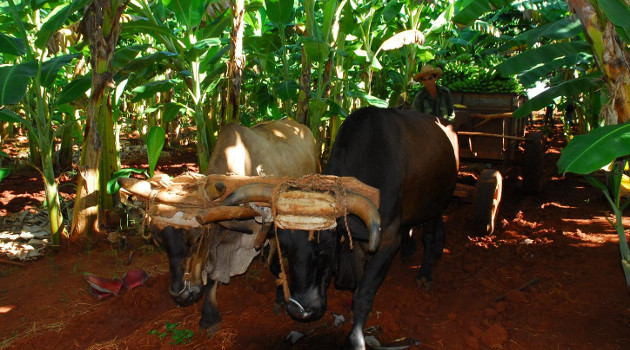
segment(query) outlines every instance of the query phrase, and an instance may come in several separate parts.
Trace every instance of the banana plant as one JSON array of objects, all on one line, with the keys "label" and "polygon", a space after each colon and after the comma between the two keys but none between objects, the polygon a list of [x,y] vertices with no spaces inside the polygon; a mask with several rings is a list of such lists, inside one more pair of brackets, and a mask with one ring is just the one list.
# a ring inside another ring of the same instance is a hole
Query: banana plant
[{"label": "banana plant", "polygon": [[[7,45],[0,45],[0,53],[16,56],[13,64],[0,67],[0,105],[5,106],[0,114],[0,120],[21,123],[27,131],[30,144],[39,151],[40,160],[38,169],[43,176],[46,196],[46,205],[49,215],[52,245],[59,246],[61,235],[64,230],[64,224],[60,206],[60,201],[53,163],[54,141],[56,137],[64,128],[53,128],[53,113],[50,106],[54,93],[53,85],[63,69],[81,55],[80,53],[68,54],[50,57],[47,44],[52,35],[65,23],[69,16],[85,5],[89,0],[77,0],[70,2],[56,4],[51,8],[42,8],[28,9],[33,16],[25,16],[26,3],[16,3],[12,0],[8,0],[8,7],[3,8],[2,15],[14,24],[17,37],[3,32],[2,39]],[[36,31],[35,36],[29,36],[26,29],[27,25],[22,19],[26,17],[34,21],[27,24]],[[10,106],[19,106],[26,111],[24,118],[13,112]],[[40,16],[47,12],[50,14],[42,21]]]},{"label": "banana plant", "polygon": [[[150,3],[145,0],[132,0],[129,5],[133,13],[137,15],[131,21],[124,23],[122,35],[131,39],[137,36],[150,35],[154,40],[152,49],[158,52],[142,57],[147,60],[163,59],[166,64],[153,81],[134,88],[135,101],[153,97],[156,92],[176,91],[181,92],[182,104],[194,111],[194,121],[196,126],[198,162],[201,172],[205,172],[217,132],[222,122],[219,105],[221,89],[216,88],[225,83],[224,74],[226,70],[225,56],[229,48],[222,40],[224,32],[230,22],[230,17],[225,14],[225,8],[220,8],[224,12],[218,15],[214,12],[217,8],[213,6],[213,12],[218,17],[210,18],[206,11],[213,2],[200,0],[192,1],[166,0]],[[176,75],[171,78],[166,76],[166,69]],[[215,113],[210,114],[211,108],[215,108]]]},{"label": "banana plant", "polygon": [[[627,163],[627,159],[630,154],[630,121],[622,124],[604,126],[593,130],[588,134],[575,136],[563,151],[557,164],[560,173],[565,174],[569,172],[584,175],[591,184],[602,191],[609,203],[615,217],[615,221],[611,223],[618,233],[621,258],[621,264],[625,277],[627,286],[630,291],[630,249],[622,220],[624,210],[630,204],[630,200],[621,201],[620,189],[623,171]],[[612,170],[606,174],[612,186],[608,187],[597,179],[593,174],[598,170],[608,168],[612,164]]]}]

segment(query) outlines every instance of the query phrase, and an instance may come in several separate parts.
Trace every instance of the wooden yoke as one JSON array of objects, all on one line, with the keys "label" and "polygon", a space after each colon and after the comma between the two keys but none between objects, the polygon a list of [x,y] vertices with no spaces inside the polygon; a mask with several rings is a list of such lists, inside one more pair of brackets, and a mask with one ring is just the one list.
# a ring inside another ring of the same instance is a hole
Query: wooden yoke
[{"label": "wooden yoke", "polygon": [[[122,200],[132,195],[139,201],[147,203],[146,209],[152,224],[160,227],[168,225],[180,228],[196,228],[202,226],[194,219],[203,209],[203,223],[248,218],[261,215],[249,206],[238,206],[226,207],[220,206],[221,202],[236,189],[249,184],[266,184],[278,186],[296,179],[288,177],[256,176],[204,175],[193,173],[187,173],[171,179],[166,176],[155,177],[147,181],[130,178],[120,178],[118,181],[121,187]],[[353,177],[341,177],[341,184],[346,191],[358,193],[367,198],[378,208],[379,204],[379,190],[363,183]],[[255,203],[261,206],[269,206],[270,203]]]}]

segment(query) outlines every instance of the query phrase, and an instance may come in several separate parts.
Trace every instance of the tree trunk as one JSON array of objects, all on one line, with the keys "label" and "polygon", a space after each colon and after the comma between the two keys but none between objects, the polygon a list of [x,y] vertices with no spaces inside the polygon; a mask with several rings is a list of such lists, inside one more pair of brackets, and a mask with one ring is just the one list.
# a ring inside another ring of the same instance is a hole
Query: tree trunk
[{"label": "tree trunk", "polygon": [[311,63],[310,61],[303,46],[302,49],[302,67],[300,79],[300,89],[298,97],[297,105],[297,109],[296,120],[300,123],[305,125],[309,125],[309,96],[311,88]]},{"label": "tree trunk", "polygon": [[581,0],[567,0],[568,6],[577,16],[581,22],[587,39],[591,45],[596,63],[603,75],[611,102],[605,113],[606,123],[611,124],[623,123],[630,119],[630,59],[627,52],[615,30],[615,26],[606,19],[598,5],[597,1]]},{"label": "tree trunk", "polygon": [[92,54],[91,62],[92,76],[91,94],[88,105],[85,135],[82,150],[70,238],[71,242],[78,242],[86,240],[97,230],[99,211],[111,205],[111,196],[104,191],[105,185],[116,168],[116,153],[110,95],[110,91],[114,87],[112,61],[114,52],[120,33],[120,17],[128,1],[120,4],[116,1],[108,0],[94,0],[87,9],[83,22],[84,35],[89,41],[90,50]]},{"label": "tree trunk", "polygon": [[239,122],[240,90],[242,80],[242,76],[246,60],[243,54],[243,33],[244,25],[243,21],[244,11],[244,0],[235,0],[232,7],[232,15],[233,25],[230,38],[232,47],[230,60],[228,63],[229,77],[228,90],[227,113],[226,115],[228,122]]}]

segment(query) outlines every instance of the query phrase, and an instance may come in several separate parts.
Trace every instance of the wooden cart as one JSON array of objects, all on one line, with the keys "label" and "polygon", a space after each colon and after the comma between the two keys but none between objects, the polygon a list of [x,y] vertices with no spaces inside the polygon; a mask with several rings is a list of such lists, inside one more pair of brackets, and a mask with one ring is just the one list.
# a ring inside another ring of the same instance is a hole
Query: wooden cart
[{"label": "wooden cart", "polygon": [[[511,113],[519,107],[519,100],[517,94],[491,94],[451,92],[455,109],[455,127],[459,136],[459,142],[460,160],[465,161],[521,165],[522,173],[522,188],[526,193],[535,194],[541,189],[543,171],[544,149],[542,134],[538,132],[525,133],[525,118],[514,118]],[[473,219],[475,224],[475,231],[479,234],[491,234],[494,228],[494,221],[501,198],[502,184],[502,177],[499,171],[492,169],[486,169],[481,174],[475,189],[475,194]]]}]

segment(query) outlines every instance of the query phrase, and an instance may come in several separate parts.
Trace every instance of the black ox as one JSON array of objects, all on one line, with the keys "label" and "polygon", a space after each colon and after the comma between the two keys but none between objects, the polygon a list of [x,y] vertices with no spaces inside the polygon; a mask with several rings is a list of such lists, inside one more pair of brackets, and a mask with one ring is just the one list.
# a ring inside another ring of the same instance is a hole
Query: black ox
[{"label": "black ox", "polygon": [[[355,177],[364,183],[380,190],[380,206],[377,214],[368,208],[352,211],[363,216],[349,215],[348,222],[355,248],[350,251],[344,221],[338,218],[337,229],[319,231],[315,238],[310,240],[308,231],[278,230],[277,236],[283,253],[288,261],[291,298],[285,309],[294,320],[312,321],[323,317],[326,309],[326,291],[330,278],[334,275],[336,288],[354,289],[353,306],[353,329],[346,339],[345,348],[365,349],[363,329],[377,291],[384,279],[394,257],[401,245],[410,243],[408,231],[417,225],[424,225],[422,239],[424,250],[422,265],[417,277],[418,281],[431,282],[433,267],[443,252],[445,233],[442,213],[452,196],[457,181],[458,159],[456,134],[436,118],[410,111],[369,107],[355,111],[343,123],[334,144],[324,174]],[[249,201],[238,189],[225,199],[225,204],[231,205]]]}]

